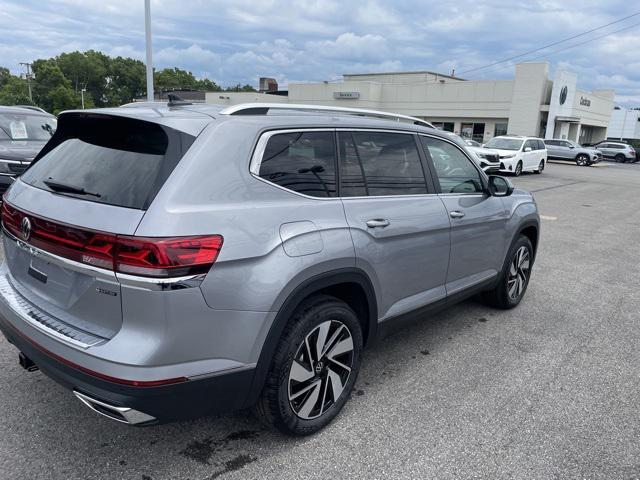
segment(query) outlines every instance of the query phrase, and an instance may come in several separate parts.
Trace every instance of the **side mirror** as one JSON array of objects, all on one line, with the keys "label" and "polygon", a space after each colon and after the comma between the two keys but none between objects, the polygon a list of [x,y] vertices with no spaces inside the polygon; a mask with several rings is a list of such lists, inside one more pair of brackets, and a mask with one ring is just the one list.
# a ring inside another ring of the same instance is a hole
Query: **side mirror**
[{"label": "side mirror", "polygon": [[509,196],[513,193],[514,189],[513,184],[506,178],[499,176],[493,175],[488,176],[489,187],[489,191],[490,195],[498,197],[504,197]]},{"label": "side mirror", "polygon": [[575,147],[572,145],[569,146],[570,149],[574,149]]},{"label": "side mirror", "polygon": [[526,147],[524,150],[524,152],[531,152],[532,150],[532,148],[530,147]]}]

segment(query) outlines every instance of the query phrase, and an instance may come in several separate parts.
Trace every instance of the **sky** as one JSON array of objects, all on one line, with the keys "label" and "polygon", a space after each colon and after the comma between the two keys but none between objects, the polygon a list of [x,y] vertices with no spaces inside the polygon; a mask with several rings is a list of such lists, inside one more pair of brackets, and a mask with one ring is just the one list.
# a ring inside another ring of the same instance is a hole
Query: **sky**
[{"label": "sky", "polygon": [[[455,69],[456,74],[469,79],[492,79],[513,78],[514,62],[507,62],[485,69],[468,71],[566,38],[637,13],[634,17],[550,48],[520,57],[515,61],[549,60],[552,72],[559,67],[577,72],[580,89],[615,89],[617,104],[640,107],[640,5],[630,1],[480,0],[433,1],[407,0],[236,0],[232,1],[176,0],[152,0],[153,60],[155,68],[178,67],[191,71],[198,77],[209,77],[224,86],[247,83],[257,86],[259,76],[275,77],[283,87],[290,82],[337,80],[345,73],[429,70],[449,74]],[[20,63],[76,50],[96,49],[111,55],[129,56],[144,61],[144,0],[0,0],[0,65],[20,73]]]}]

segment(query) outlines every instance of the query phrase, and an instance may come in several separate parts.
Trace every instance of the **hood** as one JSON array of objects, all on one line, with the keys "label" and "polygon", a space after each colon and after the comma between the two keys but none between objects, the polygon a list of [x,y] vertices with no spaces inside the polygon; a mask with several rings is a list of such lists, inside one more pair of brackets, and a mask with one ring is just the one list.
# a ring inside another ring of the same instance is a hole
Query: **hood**
[{"label": "hood", "polygon": [[493,149],[491,150],[495,153],[498,153],[500,157],[502,157],[506,155],[515,155],[519,153],[521,153],[517,150],[509,150],[497,149]]},{"label": "hood", "polygon": [[477,153],[488,154],[494,155],[498,153],[498,150],[481,147],[467,146],[467,149]]},{"label": "hood", "polygon": [[0,159],[5,159],[30,162],[40,151],[46,143],[46,141],[28,141],[6,140],[0,140]]}]

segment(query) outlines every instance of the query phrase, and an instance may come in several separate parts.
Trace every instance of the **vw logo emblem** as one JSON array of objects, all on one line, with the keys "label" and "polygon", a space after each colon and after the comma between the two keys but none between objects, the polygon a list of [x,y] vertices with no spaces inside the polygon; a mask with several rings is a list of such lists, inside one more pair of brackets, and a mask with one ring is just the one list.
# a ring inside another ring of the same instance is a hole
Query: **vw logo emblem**
[{"label": "vw logo emblem", "polygon": [[566,85],[561,89],[560,94],[559,101],[560,105],[563,105],[565,102],[567,98],[568,92],[568,88]]},{"label": "vw logo emblem", "polygon": [[21,231],[23,239],[26,241],[29,239],[32,231],[32,227],[31,222],[28,217],[24,217],[21,222]]}]

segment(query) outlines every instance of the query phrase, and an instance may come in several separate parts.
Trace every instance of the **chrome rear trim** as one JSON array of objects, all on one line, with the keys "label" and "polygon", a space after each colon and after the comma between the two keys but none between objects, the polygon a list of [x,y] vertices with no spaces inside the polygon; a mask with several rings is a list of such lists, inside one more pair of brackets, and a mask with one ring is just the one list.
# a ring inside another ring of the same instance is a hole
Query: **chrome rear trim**
[{"label": "chrome rear trim", "polygon": [[97,278],[103,279],[111,281],[116,281],[116,274],[111,270],[101,268],[85,264],[61,257],[36,247],[16,237],[6,229],[3,224],[2,231],[7,239],[15,243],[17,247],[28,252],[33,256],[39,257],[48,262],[53,263],[66,269],[93,276]]},{"label": "chrome rear trim", "polygon": [[35,256],[64,268],[101,279],[113,282],[118,282],[123,285],[149,290],[171,290],[195,287],[199,286],[206,275],[202,274],[171,278],[152,278],[128,274],[116,273],[111,270],[101,268],[67,259],[56,255],[36,247],[16,237],[2,226],[2,231],[7,239],[15,243],[17,247]]},{"label": "chrome rear trim", "polygon": [[13,285],[8,274],[0,275],[0,301],[6,305],[22,320],[43,333],[56,339],[80,348],[86,349],[104,343],[109,340],[79,329],[60,320],[37,308],[22,296]]},{"label": "chrome rear trim", "polygon": [[115,406],[98,400],[74,390],[73,393],[81,402],[95,412],[106,417],[119,422],[127,424],[134,425],[151,422],[155,420],[155,417],[149,415],[131,408]]}]

